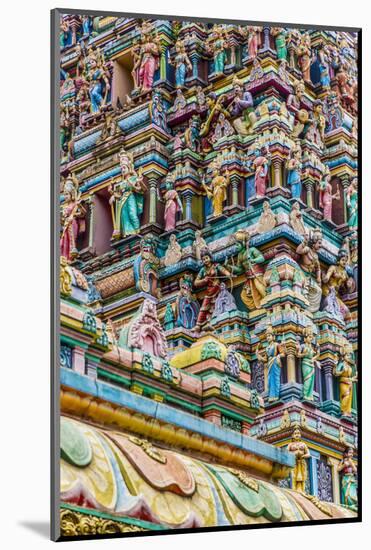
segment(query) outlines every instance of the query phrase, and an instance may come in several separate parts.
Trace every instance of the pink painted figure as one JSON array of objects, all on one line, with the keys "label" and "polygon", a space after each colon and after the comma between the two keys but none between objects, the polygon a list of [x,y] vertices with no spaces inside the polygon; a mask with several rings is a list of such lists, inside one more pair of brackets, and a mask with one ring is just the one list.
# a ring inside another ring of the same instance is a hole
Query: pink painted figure
[{"label": "pink painted figure", "polygon": [[320,182],[319,191],[319,205],[323,210],[324,219],[332,221],[332,204],[334,199],[339,200],[340,198],[340,194],[339,187],[337,187],[336,193],[332,194],[332,186],[330,180],[331,176],[327,168],[324,174],[323,180]]},{"label": "pink painted figure", "polygon": [[144,23],[142,29],[142,43],[138,60],[139,67],[138,72],[138,85],[143,93],[152,89],[155,72],[159,65],[160,46],[156,38],[152,38],[151,29],[151,23]]},{"label": "pink painted figure", "polygon": [[249,27],[248,49],[248,53],[250,58],[254,59],[256,58],[258,53],[258,49],[260,45],[259,27]]},{"label": "pink painted figure", "polygon": [[79,234],[85,232],[85,220],[86,210],[82,204],[78,192],[78,183],[76,177],[72,175],[67,178],[67,179],[64,185],[64,202],[61,209],[61,226],[62,230],[60,240],[60,254],[65,257],[69,261],[73,260],[77,255],[77,239]]},{"label": "pink painted figure", "polygon": [[269,153],[265,155],[259,151],[255,152],[256,157],[253,162],[253,167],[255,171],[255,187],[256,197],[264,197],[266,193],[266,189],[268,181],[269,169],[269,159],[270,157]]},{"label": "pink painted figure", "polygon": [[169,174],[166,179],[166,191],[164,196],[165,202],[165,211],[164,215],[165,225],[165,231],[170,231],[174,229],[176,225],[176,216],[178,212],[183,212],[183,207],[179,196],[177,191],[173,188],[174,182],[174,176],[171,174]]}]

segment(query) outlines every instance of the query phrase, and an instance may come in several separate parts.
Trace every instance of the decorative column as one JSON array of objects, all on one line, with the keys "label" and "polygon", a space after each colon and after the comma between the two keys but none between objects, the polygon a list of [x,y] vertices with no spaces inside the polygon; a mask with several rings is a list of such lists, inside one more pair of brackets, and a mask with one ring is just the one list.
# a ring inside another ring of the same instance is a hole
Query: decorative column
[{"label": "decorative column", "polygon": [[310,449],[310,458],[308,459],[309,465],[309,473],[310,479],[311,491],[313,495],[318,496],[318,484],[317,465],[320,455],[317,451]]},{"label": "decorative column", "polygon": [[343,176],[341,176],[341,184],[343,193],[344,223],[347,223],[348,219],[347,202],[347,191],[350,184],[349,175],[347,174]]},{"label": "decorative column", "polygon": [[166,65],[167,67],[166,60],[167,44],[165,43],[161,43],[160,65],[160,80],[162,81],[166,80],[167,76],[166,71]]},{"label": "decorative column", "polygon": [[287,379],[288,383],[295,383],[296,381],[296,366],[295,347],[295,343],[289,341],[286,345],[288,351],[287,356]]},{"label": "decorative column", "polygon": [[193,192],[189,190],[186,190],[183,194],[185,205],[185,221],[193,221],[192,218],[192,204]]},{"label": "decorative column", "polygon": [[153,224],[157,222],[157,178],[151,175],[148,178],[149,185],[150,191],[149,217],[149,224]]},{"label": "decorative column", "polygon": [[192,65],[192,76],[194,79],[198,79],[199,75],[198,67],[199,61],[199,55],[197,52],[193,52],[190,54],[190,58]]},{"label": "decorative column", "polygon": [[306,190],[306,198],[307,206],[310,208],[314,208],[314,181],[312,178],[308,178],[304,181],[304,185]]},{"label": "decorative column", "polygon": [[333,401],[334,399],[333,384],[333,364],[328,363],[326,364],[322,363],[322,369],[324,370],[325,376],[325,386],[326,400],[330,400]]},{"label": "decorative column", "polygon": [[270,49],[270,28],[268,27],[264,27],[263,30],[263,34],[264,38],[263,43],[263,48],[261,49],[265,50]]},{"label": "decorative column", "polygon": [[280,157],[276,157],[272,159],[273,173],[273,187],[282,187],[282,160]]},{"label": "decorative column", "polygon": [[333,499],[335,504],[341,504],[340,493],[340,482],[338,469],[337,469],[340,462],[338,459],[331,457],[327,457],[327,462],[330,467],[331,467],[332,479],[332,485]]},{"label": "decorative column", "polygon": [[73,370],[80,374],[86,375],[85,374],[85,349],[77,346],[73,348],[72,355],[72,366]]},{"label": "decorative column", "polygon": [[232,206],[239,206],[238,187],[240,179],[238,175],[239,174],[233,174],[231,175],[232,193]]},{"label": "decorative column", "polygon": [[94,199],[94,195],[93,193],[89,195],[89,197],[87,201],[89,208],[89,239],[88,245],[92,250],[94,243],[94,236],[95,208]]}]

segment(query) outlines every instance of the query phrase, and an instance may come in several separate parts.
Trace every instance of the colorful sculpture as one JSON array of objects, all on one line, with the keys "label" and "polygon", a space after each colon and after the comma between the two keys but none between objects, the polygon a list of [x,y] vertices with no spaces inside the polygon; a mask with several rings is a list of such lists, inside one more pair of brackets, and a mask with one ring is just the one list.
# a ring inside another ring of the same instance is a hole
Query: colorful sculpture
[{"label": "colorful sculpture", "polygon": [[213,208],[213,216],[217,217],[223,214],[223,205],[227,197],[227,188],[229,184],[229,174],[227,170],[225,170],[223,175],[221,172],[222,166],[222,160],[220,157],[216,157],[210,165],[209,169],[211,173],[211,181],[210,186],[207,186],[204,177],[202,184],[208,198],[211,200]]},{"label": "colorful sculpture", "polygon": [[257,233],[262,234],[273,230],[276,225],[277,221],[275,214],[272,212],[269,201],[265,200],[263,203],[262,213],[258,221],[256,229]]},{"label": "colorful sculpture", "polygon": [[301,364],[303,384],[303,399],[313,401],[314,398],[315,370],[318,363],[317,360],[319,357],[319,351],[314,344],[313,326],[309,326],[304,329],[304,342],[303,346],[297,345],[297,357],[301,358]]},{"label": "colorful sculpture", "polygon": [[176,234],[171,234],[169,240],[169,244],[165,254],[164,263],[165,266],[169,266],[177,264],[181,260],[182,256],[182,249],[178,242],[177,243]]},{"label": "colorful sculpture", "polygon": [[174,188],[175,177],[174,174],[168,174],[165,181],[166,191],[164,195],[165,205],[164,219],[165,223],[165,231],[170,231],[175,229],[177,213],[179,212],[183,212],[183,206],[178,193]]},{"label": "colorful sculpture", "polygon": [[215,301],[221,289],[221,279],[226,279],[230,277],[230,272],[224,267],[217,263],[212,261],[211,253],[207,250],[203,250],[201,253],[201,258],[203,265],[198,274],[194,282],[194,286],[198,288],[206,286],[205,295],[202,302],[201,308],[199,312],[195,328],[195,332],[200,332],[211,328],[209,323],[214,310]]},{"label": "colorful sculpture", "polygon": [[311,61],[311,38],[308,32],[305,32],[301,34],[299,43],[296,49],[296,53],[298,58],[298,63],[302,73],[303,80],[306,82],[311,83],[310,73]]},{"label": "colorful sculpture", "polygon": [[300,235],[304,236],[306,232],[302,214],[300,210],[300,205],[298,202],[294,202],[292,205],[291,211],[289,217],[290,225],[294,230],[294,231]]},{"label": "colorful sculpture", "polygon": [[255,150],[255,158],[253,161],[253,166],[255,173],[255,190],[256,198],[260,198],[265,196],[269,178],[270,153],[263,150]]},{"label": "colorful sculpture", "polygon": [[207,44],[207,50],[212,54],[213,58],[214,70],[212,71],[216,74],[224,73],[225,62],[227,57],[226,53],[228,46],[228,38],[226,32],[224,28],[220,26],[215,24],[213,27],[213,31],[209,41]]},{"label": "colorful sculpture", "polygon": [[[307,31],[273,26],[243,28],[231,22],[215,27],[199,21],[178,21],[97,16],[83,21],[77,14],[61,16],[64,29],[60,87],[61,209],[66,215],[62,243],[70,257],[61,256],[61,408],[78,430],[70,430],[85,452],[79,457],[63,437],[63,452],[87,465],[72,464],[63,458],[62,509],[64,532],[80,534],[106,530],[191,528],[304,519],[356,518],[356,507],[340,506],[342,471],[336,471],[345,445],[357,446],[357,226],[357,39],[355,33],[324,29]],[[77,192],[64,193],[64,176],[75,174]],[[305,441],[290,434],[298,421]],[[94,483],[98,478],[105,484],[102,492]],[[338,181],[341,199],[335,198]]]},{"label": "colorful sculpture", "polygon": [[75,175],[71,174],[65,181],[63,188],[64,200],[61,209],[61,226],[60,249],[60,254],[65,257],[68,261],[75,259],[78,253],[77,246],[77,240],[79,235],[85,232],[86,226],[85,221],[86,213],[86,209],[82,202],[78,181]]},{"label": "colorful sculpture", "polygon": [[300,264],[306,277],[306,289],[308,294],[309,308],[311,312],[315,312],[319,310],[322,292],[321,287],[321,269],[318,256],[318,253],[322,246],[322,231],[318,228],[308,234],[304,235],[302,243],[297,247],[296,251],[300,258]]},{"label": "colorful sculpture", "polygon": [[281,371],[282,365],[280,359],[286,355],[286,351],[284,346],[277,343],[274,338],[274,332],[272,326],[268,325],[266,329],[266,337],[267,345],[262,352],[260,348],[260,344],[258,344],[256,351],[257,359],[267,364],[268,395],[268,402],[274,402],[278,400],[280,396],[281,380]]},{"label": "colorful sculpture", "polygon": [[200,230],[196,230],[195,233],[195,240],[193,241],[192,248],[197,260],[201,261],[201,254],[202,250],[206,250],[208,249],[206,241],[203,238]]},{"label": "colorful sculpture", "polygon": [[110,90],[110,81],[108,68],[103,55],[98,47],[95,52],[92,47],[89,47],[87,55],[85,59],[85,71],[86,79],[89,84],[89,93],[91,105],[91,112],[94,113],[98,112],[107,104]]},{"label": "colorful sculpture", "polygon": [[287,447],[288,451],[294,453],[296,460],[295,466],[294,470],[292,474],[292,487],[294,490],[302,493],[306,493],[306,483],[308,476],[308,470],[306,461],[310,456],[309,450],[307,445],[302,441],[300,428],[296,426],[292,434],[292,440]]},{"label": "colorful sculpture", "polygon": [[348,216],[348,225],[351,230],[358,230],[358,180],[356,176],[352,180],[350,185],[347,190],[346,195],[346,200]]},{"label": "colorful sculpture", "polygon": [[252,96],[250,92],[244,88],[243,82],[235,76],[232,83],[233,85],[234,96],[228,106],[228,110],[233,118],[233,125],[239,135],[248,135],[252,133],[254,128],[254,125],[257,119],[254,109],[254,105]]},{"label": "colorful sculpture", "polygon": [[175,80],[177,88],[181,88],[185,86],[185,82],[187,70],[192,70],[192,64],[186,52],[185,45],[183,40],[178,39],[175,45],[176,54],[175,55],[174,60],[169,62],[175,67]]},{"label": "colorful sculpture", "polygon": [[297,145],[292,152],[292,156],[289,160],[287,164],[287,169],[288,173],[287,178],[287,184],[291,190],[291,194],[292,198],[301,200],[302,187],[301,178],[302,163],[301,160],[301,149],[299,145]]},{"label": "colorful sculpture", "polygon": [[197,299],[192,292],[193,278],[191,275],[187,274],[180,279],[179,288],[179,293],[177,294],[176,305],[176,318],[177,326],[188,329],[192,329],[196,324],[200,308]]},{"label": "colorful sculpture", "polygon": [[322,180],[319,185],[319,205],[323,212],[323,217],[327,220],[332,220],[332,204],[334,199],[339,201],[340,197],[339,185],[337,186],[335,194],[332,192],[331,177],[330,170],[326,169]]},{"label": "colorful sculpture", "polygon": [[220,291],[216,299],[214,308],[213,317],[217,317],[226,313],[232,312],[237,310],[236,302],[232,294],[228,290],[225,283],[221,283],[220,287],[221,287]]},{"label": "colorful sculpture", "polygon": [[341,488],[342,496],[342,503],[346,506],[353,510],[358,510],[358,493],[357,472],[357,468],[353,460],[354,452],[352,447],[348,447],[344,452],[343,457],[338,467],[338,472],[342,473],[342,484]]},{"label": "colorful sculpture", "polygon": [[345,290],[346,291],[351,288],[352,283],[347,272],[346,267],[349,261],[348,251],[341,249],[338,255],[337,264],[330,266],[323,278],[323,284],[324,308],[331,311],[330,304],[331,297],[334,296],[340,315],[343,320],[347,319],[349,315],[349,309],[340,297],[340,292]]},{"label": "colorful sculpture", "polygon": [[238,254],[236,264],[228,263],[227,267],[230,271],[232,275],[238,275],[245,274],[246,280],[241,293],[241,299],[249,310],[260,309],[262,300],[266,294],[266,287],[263,276],[264,272],[261,264],[265,262],[263,254],[257,248],[249,246],[250,236],[247,230],[243,231],[237,231],[234,236],[237,246]]},{"label": "colorful sculpture", "polygon": [[136,171],[134,167],[134,161],[133,154],[126,151],[122,148],[119,154],[122,181],[110,186],[111,197],[109,201],[111,206],[111,211],[114,229],[113,234],[113,238],[119,238],[138,233],[140,226],[140,217],[143,211],[143,196],[147,188],[144,181],[141,171]]},{"label": "colorful sculpture", "polygon": [[161,298],[161,291],[159,287],[159,276],[158,272],[160,264],[160,261],[156,254],[156,244],[153,238],[149,235],[141,239],[140,244],[140,253],[136,258],[133,266],[135,283],[137,290],[150,294],[159,299]]},{"label": "colorful sculpture", "polygon": [[287,32],[284,28],[280,27],[272,27],[270,31],[271,35],[275,38],[275,44],[277,53],[277,57],[280,61],[281,59],[287,60],[287,53],[288,55],[286,41]]},{"label": "colorful sculpture", "polygon": [[348,345],[341,349],[339,360],[335,367],[333,372],[334,376],[339,378],[340,407],[342,415],[345,416],[351,417],[352,413],[353,389],[353,384],[357,382],[357,375],[351,346]]},{"label": "colorful sculpture", "polygon": [[140,30],[141,40],[138,47],[137,45],[134,46],[133,55],[135,60],[134,65],[136,73],[136,87],[141,93],[145,93],[151,90],[153,86],[155,72],[159,65],[159,59],[161,48],[159,40],[156,33],[153,37],[152,24],[148,21],[145,20]]}]

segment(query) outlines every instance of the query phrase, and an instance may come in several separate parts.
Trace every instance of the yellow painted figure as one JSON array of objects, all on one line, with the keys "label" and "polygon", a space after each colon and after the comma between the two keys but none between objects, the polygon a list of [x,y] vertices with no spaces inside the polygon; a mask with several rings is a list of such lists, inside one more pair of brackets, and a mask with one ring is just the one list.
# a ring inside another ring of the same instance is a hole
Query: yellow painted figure
[{"label": "yellow painted figure", "polygon": [[352,357],[352,353],[350,348],[345,348],[342,352],[341,358],[334,369],[334,376],[339,377],[339,382],[340,404],[341,411],[344,416],[351,416],[353,392],[353,383],[357,381],[357,376],[354,372],[354,361]]},{"label": "yellow painted figure", "polygon": [[295,454],[296,459],[296,463],[293,471],[292,478],[292,488],[296,491],[305,493],[305,487],[308,474],[307,469],[306,459],[310,457],[309,449],[305,443],[301,439],[301,433],[300,428],[296,427],[293,432],[292,437],[292,442],[290,442],[287,449],[291,452]]},{"label": "yellow painted figure", "polygon": [[220,172],[221,168],[221,159],[216,158],[212,163],[210,167],[212,176],[210,187],[206,187],[205,181],[202,182],[203,187],[205,190],[208,198],[211,200],[213,208],[213,216],[220,216],[223,212],[223,204],[227,197],[227,188],[229,184],[229,174],[227,170],[223,176]]}]

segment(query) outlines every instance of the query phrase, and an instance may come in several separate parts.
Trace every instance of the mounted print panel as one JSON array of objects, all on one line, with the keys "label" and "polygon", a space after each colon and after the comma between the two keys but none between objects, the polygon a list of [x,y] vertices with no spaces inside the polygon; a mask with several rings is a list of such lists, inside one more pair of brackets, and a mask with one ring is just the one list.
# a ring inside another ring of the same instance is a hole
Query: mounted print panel
[{"label": "mounted print panel", "polygon": [[358,415],[359,396],[358,327],[358,84],[359,30],[223,21],[55,10],[53,14],[55,67],[55,181],[57,293],[54,416],[54,539],[66,539],[152,534],[249,527],[360,520]]}]

